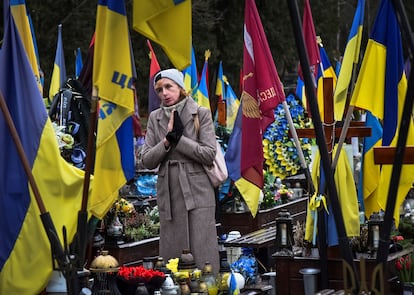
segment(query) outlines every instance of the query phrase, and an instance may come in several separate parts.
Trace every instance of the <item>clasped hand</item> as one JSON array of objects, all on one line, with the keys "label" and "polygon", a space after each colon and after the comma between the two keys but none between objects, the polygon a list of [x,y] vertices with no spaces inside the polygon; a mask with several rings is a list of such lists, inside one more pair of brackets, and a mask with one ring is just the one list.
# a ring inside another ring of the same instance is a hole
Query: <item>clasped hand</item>
[{"label": "clasped hand", "polygon": [[173,110],[168,124],[168,131],[169,131],[166,136],[166,138],[169,142],[173,143],[177,143],[180,139],[183,133],[183,129],[184,129],[182,122],[176,110]]}]

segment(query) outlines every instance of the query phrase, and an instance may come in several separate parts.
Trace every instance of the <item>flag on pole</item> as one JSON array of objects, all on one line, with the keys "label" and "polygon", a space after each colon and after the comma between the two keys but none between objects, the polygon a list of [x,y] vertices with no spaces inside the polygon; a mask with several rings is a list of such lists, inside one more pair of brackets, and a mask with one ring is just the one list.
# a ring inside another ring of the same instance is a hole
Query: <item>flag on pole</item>
[{"label": "flag on pole", "polygon": [[245,0],[244,49],[243,75],[244,87],[241,97],[241,102],[225,156],[230,178],[235,181],[236,186],[244,199],[253,217],[257,213],[260,195],[263,184],[263,150],[262,139],[264,131],[274,120],[274,108],[286,98],[278,75],[254,0]]},{"label": "flag on pole", "polygon": [[199,85],[193,98],[194,98],[198,105],[203,106],[209,109],[211,109],[210,104],[208,86],[208,60],[211,54],[210,50],[206,50],[205,55],[205,60],[203,68],[201,77],[199,83]]},{"label": "flag on pole", "polygon": [[374,147],[381,146],[382,132],[382,127],[378,119],[367,110],[365,117],[366,126],[371,128],[371,136],[363,138],[363,147],[361,161],[360,177],[358,184],[358,200],[365,213],[365,215],[369,217],[374,212],[379,212],[381,208],[378,202],[377,194],[378,192],[379,181],[381,173],[380,165],[376,165],[374,161]]},{"label": "flag on pole", "polygon": [[[404,69],[403,49],[402,44],[401,33],[395,12],[391,0],[382,0],[366,49],[359,74],[350,104],[363,109],[370,111],[372,115],[382,121],[382,146],[396,146],[398,132],[402,110],[407,89],[407,80]],[[399,218],[399,208],[406,196],[413,182],[414,167],[407,165],[402,166],[394,215],[395,220],[398,226]],[[385,211],[392,170],[392,165],[382,165],[377,196],[377,201],[380,207]],[[407,145],[414,145],[414,131],[412,121],[410,121],[410,129],[407,140]]]},{"label": "flag on pole", "polygon": [[94,172],[95,184],[92,195],[91,200],[95,205],[91,209],[94,215],[99,218],[103,217],[118,196],[118,191],[126,182],[134,177],[134,155],[132,115],[134,111],[134,94],[132,89],[133,77],[133,66],[131,62],[131,54],[130,39],[124,1],[109,0],[98,2],[94,51],[93,72],[93,86],[97,88],[100,101],[96,145],[96,155]]},{"label": "flag on pole", "polygon": [[334,119],[341,122],[344,112],[349,88],[352,78],[354,66],[359,62],[360,49],[362,37],[364,17],[365,0],[358,0],[358,2],[350,31],[349,33],[348,40],[344,53],[338,77],[337,85],[334,94]]},{"label": "flag on pole", "polygon": [[331,64],[328,56],[322,44],[323,43],[319,43],[320,59],[321,59],[318,73],[317,86],[317,96],[319,109],[321,118],[324,119],[324,95],[323,82],[323,78],[332,78],[333,80],[333,88],[334,90],[336,86],[337,78],[335,71]]},{"label": "flag on pole", "polygon": [[133,27],[136,31],[160,45],[176,68],[183,71],[191,62],[191,52],[192,20],[191,0],[134,0],[133,5]]},{"label": "flag on pole", "polygon": [[36,53],[36,48],[34,35],[27,10],[25,0],[11,0],[10,2],[11,12],[22,42],[26,52],[33,72],[39,89],[40,93],[43,94],[43,87],[39,70],[38,57]]},{"label": "flag on pole", "polygon": [[160,107],[161,102],[159,97],[155,91],[154,86],[154,78],[155,74],[161,70],[156,56],[151,44],[149,40],[147,40],[147,44],[149,48],[150,52],[149,54],[150,60],[149,86],[148,87],[149,91],[148,96],[148,113],[149,113],[156,109]]},{"label": "flag on pole", "polygon": [[215,93],[217,100],[217,106],[215,114],[215,120],[218,124],[222,126],[226,126],[226,109],[225,92],[225,88],[224,77],[223,72],[222,61],[220,61],[218,69],[217,77],[216,82],[216,88]]},{"label": "flag on pole", "polygon": [[58,24],[58,31],[57,46],[53,70],[51,80],[49,92],[49,98],[51,102],[54,96],[58,93],[59,90],[63,85],[66,80],[66,69],[65,62],[63,45],[62,38],[62,24]]},{"label": "flag on pole", "polygon": [[[317,80],[319,69],[319,64],[321,60],[320,55],[314,24],[310,5],[309,0],[305,0],[304,6],[304,10],[302,23],[302,27],[303,35],[308,56],[309,60],[310,70],[313,76],[315,89],[317,86]],[[301,67],[299,64],[299,75],[301,78],[303,80]]]},{"label": "flag on pole", "polygon": [[82,56],[81,52],[81,48],[80,50],[79,46],[75,52],[75,76],[77,80],[82,70],[83,64]]},{"label": "flag on pole", "polygon": [[[0,91],[3,95],[19,137],[44,204],[53,221],[61,242],[63,244],[62,226],[66,226],[68,243],[72,242],[77,226],[77,213],[81,207],[84,176],[83,171],[70,165],[61,157],[55,133],[48,115],[28,58],[7,6],[6,11],[4,37],[0,54]],[[40,218],[40,212],[29,185],[29,181],[24,169],[2,111],[0,109],[0,136],[1,140],[0,167],[0,282],[0,294],[14,294],[25,295],[40,294],[47,284],[52,273],[52,257],[50,244]]]},{"label": "flag on pole", "polygon": [[198,85],[198,75],[197,66],[194,49],[192,46],[191,53],[191,64],[186,68],[185,68],[183,72],[185,89],[189,94],[194,95],[197,89]]},{"label": "flag on pole", "polygon": [[226,125],[227,129],[232,130],[233,130],[235,120],[236,120],[237,113],[239,108],[240,102],[237,97],[226,77],[224,75],[224,79],[226,86],[225,94],[226,110]]}]

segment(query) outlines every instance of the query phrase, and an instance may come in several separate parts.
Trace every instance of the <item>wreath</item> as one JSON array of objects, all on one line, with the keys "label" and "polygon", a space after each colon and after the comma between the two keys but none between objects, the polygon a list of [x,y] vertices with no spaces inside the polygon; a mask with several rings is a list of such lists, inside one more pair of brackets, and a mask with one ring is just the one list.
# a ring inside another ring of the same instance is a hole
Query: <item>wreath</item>
[{"label": "wreath", "polygon": [[[300,160],[294,141],[294,139],[289,137],[289,124],[282,104],[280,104],[275,108],[274,113],[275,121],[266,129],[263,140],[265,165],[268,171],[276,177],[283,179],[289,176],[296,175],[301,168]],[[309,127],[310,123],[305,117],[303,106],[297,97],[293,94],[289,94],[286,98],[294,125],[295,129]],[[306,163],[309,164],[311,160],[311,139],[303,138],[299,139]]]}]

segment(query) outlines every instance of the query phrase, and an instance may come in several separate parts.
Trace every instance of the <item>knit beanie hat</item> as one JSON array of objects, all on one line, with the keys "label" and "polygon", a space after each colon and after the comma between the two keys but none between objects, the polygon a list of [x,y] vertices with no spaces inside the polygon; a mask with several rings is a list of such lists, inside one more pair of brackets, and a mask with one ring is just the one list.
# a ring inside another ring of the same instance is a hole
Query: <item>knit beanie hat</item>
[{"label": "knit beanie hat", "polygon": [[154,76],[154,88],[156,83],[156,82],[162,78],[167,78],[173,81],[179,85],[180,87],[184,89],[185,88],[184,83],[184,78],[183,73],[174,68],[170,68],[172,69],[168,69],[160,71]]}]

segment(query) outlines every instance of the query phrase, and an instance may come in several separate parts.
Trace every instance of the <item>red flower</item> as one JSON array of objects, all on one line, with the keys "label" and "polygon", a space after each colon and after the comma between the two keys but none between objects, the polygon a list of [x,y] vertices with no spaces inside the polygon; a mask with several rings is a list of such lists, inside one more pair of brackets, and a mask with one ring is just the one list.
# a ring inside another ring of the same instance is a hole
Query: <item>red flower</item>
[{"label": "red flower", "polygon": [[399,270],[399,271],[403,269],[402,262],[403,264],[403,257],[400,257],[397,261],[396,259],[396,264],[395,262],[397,270]]},{"label": "red flower", "polygon": [[119,276],[127,280],[133,279],[136,280],[142,280],[145,282],[149,282],[152,278],[156,277],[165,278],[165,274],[163,272],[155,270],[150,270],[146,269],[142,266],[133,266],[129,267],[125,266],[121,266],[118,272],[118,276]]}]

